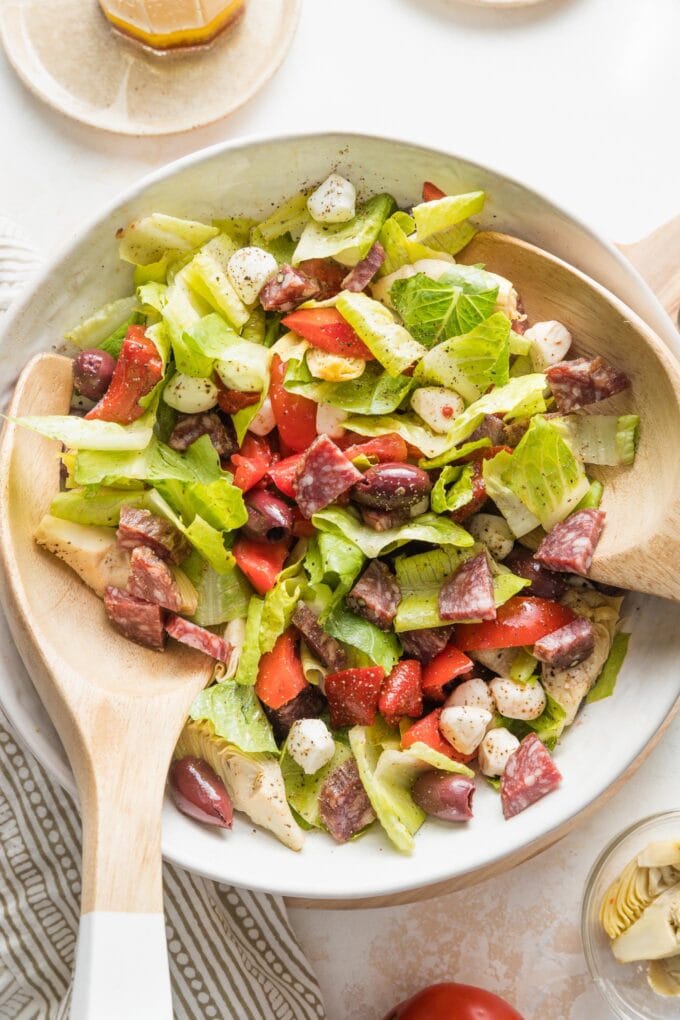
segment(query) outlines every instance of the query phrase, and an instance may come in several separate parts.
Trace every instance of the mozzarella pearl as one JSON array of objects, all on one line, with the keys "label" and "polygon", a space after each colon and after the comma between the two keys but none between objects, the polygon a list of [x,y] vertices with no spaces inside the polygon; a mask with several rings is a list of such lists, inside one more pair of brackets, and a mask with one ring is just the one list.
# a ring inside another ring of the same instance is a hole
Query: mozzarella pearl
[{"label": "mozzarella pearl", "polygon": [[180,373],[176,373],[172,378],[163,391],[163,398],[166,404],[183,413],[197,413],[204,412],[214,407],[217,401],[218,390],[214,383],[208,378],[197,378]]},{"label": "mozzarella pearl", "polygon": [[443,387],[421,387],[414,392],[410,401],[412,409],[437,433],[446,434],[451,428],[454,420],[464,409],[464,402],[460,395],[453,391]]},{"label": "mozzarella pearl", "polygon": [[481,771],[485,776],[494,777],[502,775],[510,757],[520,745],[520,741],[508,730],[503,727],[499,727],[491,730],[485,735],[479,747],[478,754],[478,763]]},{"label": "mozzarella pearl", "polygon": [[445,708],[458,706],[482,708],[493,715],[495,704],[486,682],[480,678],[475,677],[461,683],[454,689],[445,702]]},{"label": "mozzarella pearl", "polygon": [[278,264],[273,255],[261,248],[253,246],[249,246],[240,249],[231,256],[227,264],[227,273],[234,288],[243,302],[247,305],[252,305],[257,299],[262,288],[278,272]]},{"label": "mozzarella pearl", "polygon": [[503,560],[512,550],[514,543],[514,537],[505,519],[499,516],[480,512],[472,517],[466,526],[475,539],[487,546],[492,556],[498,560]]},{"label": "mozzarella pearl", "polygon": [[456,750],[465,755],[472,754],[479,745],[493,717],[491,712],[485,709],[473,706],[452,706],[443,709],[439,722],[439,727],[444,737]]},{"label": "mozzarella pearl", "polygon": [[308,197],[307,206],[310,214],[315,221],[328,224],[334,224],[346,222],[354,218],[356,211],[356,192],[352,183],[339,175],[333,173]]},{"label": "mozzarella pearl", "polygon": [[291,727],[287,742],[288,753],[307,775],[311,775],[317,772],[332,759],[335,752],[335,745],[334,740],[324,721],[319,718],[296,720]]},{"label": "mozzarella pearl", "polygon": [[541,715],[546,706],[546,696],[543,688],[540,683],[530,684],[522,684],[503,677],[497,677],[492,680],[489,685],[499,713],[507,718],[527,721],[535,719]]},{"label": "mozzarella pearl", "polygon": [[538,372],[564,360],[571,346],[572,336],[563,324],[554,320],[536,323],[523,334],[525,339],[531,341],[531,346],[529,354],[534,370]]}]

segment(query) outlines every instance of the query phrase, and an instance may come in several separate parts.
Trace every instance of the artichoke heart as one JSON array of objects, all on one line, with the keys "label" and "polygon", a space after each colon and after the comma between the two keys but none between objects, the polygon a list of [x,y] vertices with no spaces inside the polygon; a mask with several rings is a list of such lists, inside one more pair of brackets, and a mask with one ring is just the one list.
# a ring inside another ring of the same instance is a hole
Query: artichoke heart
[{"label": "artichoke heart", "polygon": [[618,962],[625,963],[641,960],[658,960],[680,954],[680,882],[658,896],[650,905],[645,908],[638,920],[621,935],[612,942],[612,950]]},{"label": "artichoke heart", "polygon": [[662,996],[680,996],[680,955],[669,958],[650,962],[648,969],[648,982],[653,991]]},{"label": "artichoke heart", "polygon": [[197,757],[205,761],[224,782],[235,809],[244,812],[253,822],[270,831],[284,844],[294,850],[301,850],[305,835],[295,820],[288,805],[280,765],[273,755],[247,753],[215,735],[211,722],[190,720],[185,725],[175,750],[175,758]]},{"label": "artichoke heart", "polygon": [[655,898],[680,881],[680,842],[660,841],[650,844],[627,865],[616,880],[607,889],[600,908],[600,922],[610,939],[615,940],[635,923]]}]

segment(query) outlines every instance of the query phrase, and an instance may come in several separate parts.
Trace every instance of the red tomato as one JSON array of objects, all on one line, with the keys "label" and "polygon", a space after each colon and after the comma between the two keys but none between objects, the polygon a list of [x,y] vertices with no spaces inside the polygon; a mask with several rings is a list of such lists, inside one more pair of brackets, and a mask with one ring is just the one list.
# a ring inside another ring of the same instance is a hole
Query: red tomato
[{"label": "red tomato", "polygon": [[429,181],[425,181],[423,184],[422,193],[422,198],[423,202],[428,202],[446,197],[446,193],[441,190],[437,185]]},{"label": "red tomato", "polygon": [[255,689],[257,695],[266,706],[275,710],[286,704],[300,693],[307,685],[299,656],[296,647],[296,631],[290,629],[278,638],[272,650],[261,657]]},{"label": "red tomato", "polygon": [[251,433],[247,433],[239,453],[232,455],[231,462],[234,472],[234,484],[244,492],[250,490],[267,474],[272,458],[271,450],[266,437],[256,437]]},{"label": "red tomato", "polygon": [[540,638],[570,623],[574,618],[574,614],[570,608],[548,599],[520,595],[510,599],[503,605],[499,607],[496,620],[470,624],[459,624],[456,628],[455,644],[466,650],[477,650],[507,648],[531,645]]},{"label": "red tomato", "polygon": [[473,666],[472,660],[462,652],[454,644],[450,644],[424,667],[422,685],[423,695],[432,700],[440,702],[444,700],[443,687],[452,680],[471,670]]},{"label": "red tomato", "polygon": [[422,677],[422,666],[417,660],[402,660],[395,665],[391,672],[386,678],[381,689],[378,704],[379,711],[390,725],[397,725],[402,717],[418,718],[422,714],[423,706],[421,685]]},{"label": "red tomato", "polygon": [[283,324],[303,337],[316,347],[334,354],[350,358],[362,358],[369,361],[375,357],[335,307],[299,309],[289,314],[282,320]]},{"label": "red tomato", "polygon": [[329,259],[319,259],[307,259],[299,263],[298,269],[317,283],[321,289],[315,299],[321,301],[334,296],[342,290],[342,283],[349,270],[340,264]]},{"label": "red tomato", "polygon": [[84,416],[88,419],[95,419],[114,422],[127,425],[140,417],[146,409],[139,405],[139,400],[151,391],[163,376],[162,360],[154,343],[146,337],[144,327],[132,325],[128,327],[110,384],[106,392],[99,402]]},{"label": "red tomato", "polygon": [[367,457],[374,458],[380,462],[401,462],[406,461],[408,454],[407,444],[397,433],[390,433],[362,442],[352,444],[344,449],[345,455],[351,460],[362,455]]},{"label": "red tomato", "polygon": [[448,757],[454,758],[454,749],[443,737],[439,729],[439,718],[442,710],[437,709],[413,724],[402,735],[401,742],[402,748],[406,749],[416,742],[421,742]]},{"label": "red tomato", "polygon": [[256,404],[260,398],[260,392],[243,392],[231,389],[220,388],[217,398],[218,405],[223,412],[231,415],[235,414],[246,407]]},{"label": "red tomato", "polygon": [[451,982],[444,982],[426,987],[411,998],[389,1011],[384,1020],[523,1020],[522,1016],[507,1002],[489,991],[468,985]]},{"label": "red tomato", "polygon": [[303,454],[298,453],[294,455],[276,463],[269,468],[268,472],[269,476],[279,490],[291,499],[295,497],[294,483],[299,466],[303,459]]},{"label": "red tomato", "polygon": [[287,392],[283,385],[286,369],[285,365],[278,356],[274,355],[271,365],[271,378],[269,395],[275,420],[281,437],[286,444],[295,451],[304,451],[316,437],[316,422],[317,404],[313,401],[301,396]]},{"label": "red tomato", "polygon": [[242,537],[235,542],[232,552],[239,567],[259,594],[263,595],[273,587],[287,557],[289,551],[287,542],[266,543]]}]

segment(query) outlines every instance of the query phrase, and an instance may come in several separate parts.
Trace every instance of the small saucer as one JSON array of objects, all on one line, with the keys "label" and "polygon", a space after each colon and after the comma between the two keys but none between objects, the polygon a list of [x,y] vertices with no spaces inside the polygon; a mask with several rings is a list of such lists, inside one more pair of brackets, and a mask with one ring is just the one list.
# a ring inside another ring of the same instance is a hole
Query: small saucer
[{"label": "small saucer", "polygon": [[78,121],[109,131],[133,135],[158,135],[185,131],[216,121],[240,107],[264,85],[279,66],[293,39],[302,0],[249,0],[243,15],[208,47],[158,55],[112,29],[95,0],[2,0],[0,7],[0,33],[8,58],[25,84],[45,102]]}]

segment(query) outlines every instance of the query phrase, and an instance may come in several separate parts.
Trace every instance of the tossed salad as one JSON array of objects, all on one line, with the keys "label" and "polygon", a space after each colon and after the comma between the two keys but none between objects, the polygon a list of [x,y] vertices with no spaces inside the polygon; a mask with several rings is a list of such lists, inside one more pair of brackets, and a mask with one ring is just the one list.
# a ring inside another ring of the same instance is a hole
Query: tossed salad
[{"label": "tossed salad", "polygon": [[72,414],[19,419],[23,425],[62,442],[65,482],[35,534],[37,542],[65,560],[100,597],[111,624],[125,637],[161,654],[170,638],[214,659],[213,682],[194,700],[169,777],[178,807],[202,821],[229,827],[234,807],[298,850],[305,830],[318,827],[343,843],[378,821],[398,850],[409,851],[427,814],[452,823],[471,819],[476,771],[499,789],[503,814],[509,819],[554,789],[562,779],[551,753],[583,702],[611,695],[628,637],[617,633],[622,593],[586,580],[603,524],[602,483],[589,474],[590,466],[630,464],[635,456],[637,416],[582,412],[629,387],[629,379],[602,359],[573,356],[570,330],[559,322],[529,322],[511,281],[455,258],[474,236],[485,194],[447,195],[427,182],[421,202],[404,212],[387,193],[358,202],[353,183],[333,173],[318,188],[291,197],[261,222],[239,216],[203,224],[155,212],[119,232],[121,258],[134,266],[134,293],[103,308],[67,335],[75,348]]}]

